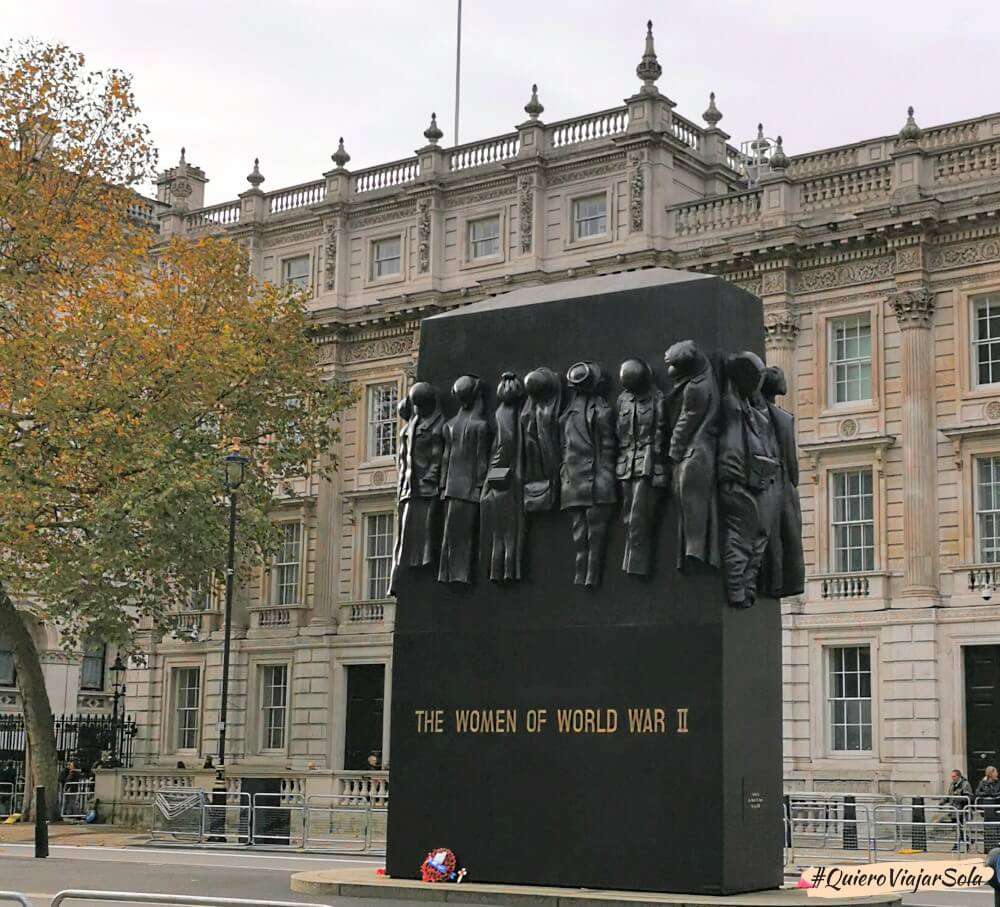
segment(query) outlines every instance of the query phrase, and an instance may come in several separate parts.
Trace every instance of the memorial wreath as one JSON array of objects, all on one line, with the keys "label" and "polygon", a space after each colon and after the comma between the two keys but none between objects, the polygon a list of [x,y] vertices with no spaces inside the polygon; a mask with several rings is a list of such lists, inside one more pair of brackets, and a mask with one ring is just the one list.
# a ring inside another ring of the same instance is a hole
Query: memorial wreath
[{"label": "memorial wreath", "polygon": [[464,870],[457,870],[457,860],[454,853],[449,848],[436,848],[428,853],[421,867],[421,877],[423,881],[436,883],[460,880],[465,874]]}]

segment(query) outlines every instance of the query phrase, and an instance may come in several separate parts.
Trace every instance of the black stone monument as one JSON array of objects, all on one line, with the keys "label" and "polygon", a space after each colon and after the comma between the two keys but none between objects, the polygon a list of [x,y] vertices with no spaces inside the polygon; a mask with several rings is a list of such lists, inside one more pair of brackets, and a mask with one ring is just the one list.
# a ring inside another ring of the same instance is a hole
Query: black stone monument
[{"label": "black stone monument", "polygon": [[[418,877],[421,863],[431,848],[454,849],[469,881],[724,895],[778,887],[782,883],[781,656],[779,603],[760,594],[753,608],[729,607],[720,571],[693,561],[678,570],[678,503],[673,490],[662,497],[648,576],[622,571],[625,542],[620,503],[610,527],[603,575],[597,587],[574,584],[574,545],[566,512],[556,508],[528,514],[521,579],[491,583],[482,539],[473,583],[441,583],[436,565],[399,570],[393,655],[391,757],[387,871],[392,877]],[[618,369],[630,357],[650,363],[656,385],[668,396],[672,385],[662,360],[666,348],[688,338],[715,362],[744,349],[763,355],[762,307],[758,298],[717,278],[659,268],[522,289],[422,321],[418,378],[445,393],[462,374],[479,375],[487,388],[488,413],[493,413],[498,376],[507,371],[523,377],[543,365],[562,377],[575,362],[596,362],[609,380],[603,394],[612,407],[622,390]],[[441,393],[446,418],[454,416],[458,402]]]}]

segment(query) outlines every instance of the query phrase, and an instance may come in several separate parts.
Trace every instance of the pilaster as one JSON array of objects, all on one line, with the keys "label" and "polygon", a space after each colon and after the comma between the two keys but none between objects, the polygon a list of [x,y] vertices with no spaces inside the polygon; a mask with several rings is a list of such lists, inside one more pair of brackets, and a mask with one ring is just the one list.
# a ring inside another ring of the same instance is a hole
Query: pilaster
[{"label": "pilaster", "polygon": [[769,309],[765,301],[765,357],[768,365],[781,368],[785,376],[788,394],[784,397],[781,405],[793,413],[796,408],[795,377],[795,355],[796,339],[800,330],[797,315],[786,303],[781,302]]},{"label": "pilaster", "polygon": [[903,472],[904,576],[902,596],[924,598],[928,606],[935,604],[938,595],[937,580],[936,432],[935,423],[933,323],[935,296],[925,285],[894,290],[888,299],[901,331],[900,350],[901,363]]}]

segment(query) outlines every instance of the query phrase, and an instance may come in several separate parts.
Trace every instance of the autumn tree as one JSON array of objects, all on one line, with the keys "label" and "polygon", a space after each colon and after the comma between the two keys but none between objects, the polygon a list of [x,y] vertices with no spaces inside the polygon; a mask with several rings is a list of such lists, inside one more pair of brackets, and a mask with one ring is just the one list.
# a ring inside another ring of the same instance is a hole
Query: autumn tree
[{"label": "autumn tree", "polygon": [[224,561],[228,526],[220,495],[220,461],[234,441],[253,462],[241,494],[239,556],[246,564],[265,555],[274,541],[268,513],[273,478],[332,468],[337,412],[348,397],[343,387],[323,379],[302,299],[289,289],[254,282],[241,246],[226,239],[162,242],[137,211],[137,189],[153,175],[155,155],[125,73],[88,71],[83,57],[65,47],[30,42],[10,45],[0,52],[0,634],[13,648],[36,781],[46,785],[53,814],[57,784],[52,715],[28,618],[57,626],[67,647],[93,637],[127,646],[140,620],[164,627],[173,608],[186,601]]}]

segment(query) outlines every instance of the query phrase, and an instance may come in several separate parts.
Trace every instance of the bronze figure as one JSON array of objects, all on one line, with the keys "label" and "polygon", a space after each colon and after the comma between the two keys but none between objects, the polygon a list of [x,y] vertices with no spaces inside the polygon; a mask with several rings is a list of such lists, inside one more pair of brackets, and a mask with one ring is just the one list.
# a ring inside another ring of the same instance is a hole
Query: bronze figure
[{"label": "bronze figure", "polygon": [[602,573],[608,528],[617,498],[615,471],[616,442],[611,408],[601,395],[605,379],[600,366],[592,362],[579,362],[570,367],[566,376],[573,396],[560,418],[563,458],[561,473],[561,509],[570,511],[573,541],[576,549],[574,583],[593,587],[599,584]]},{"label": "bronze figure", "polygon": [[408,394],[398,401],[397,407],[397,414],[402,423],[397,439],[397,454],[396,527],[394,543],[392,567],[390,573],[389,594],[395,594],[395,585],[397,574],[397,569],[400,562],[402,535],[400,530],[402,526],[405,503],[403,499],[403,488],[409,468],[409,422],[413,413],[413,406]]},{"label": "bronze figure", "polygon": [[540,367],[526,374],[524,383],[527,394],[521,413],[521,427],[524,451],[524,508],[526,512],[540,512],[553,509],[558,503],[560,466],[562,458],[559,419],[562,401],[562,383],[558,374],[545,367]]},{"label": "bronze figure", "polygon": [[438,581],[471,583],[475,558],[478,549],[476,542],[480,502],[490,458],[490,427],[485,412],[484,384],[477,376],[463,375],[453,385],[452,394],[459,401],[460,409],[443,427],[444,449],[442,460],[442,497],[446,504],[443,538],[438,577]]},{"label": "bronze figure", "polygon": [[503,372],[497,390],[498,403],[494,417],[495,430],[490,455],[488,471],[483,486],[481,502],[481,533],[486,542],[489,554],[490,578],[494,581],[515,581],[521,578],[525,531],[525,517],[523,511],[522,461],[523,449],[519,415],[522,401],[525,395],[524,386],[514,372]]},{"label": "bronze figure", "polygon": [[626,529],[625,549],[622,568],[627,573],[646,575],[651,571],[654,525],[658,502],[669,483],[669,465],[667,455],[667,436],[668,420],[664,393],[656,387],[650,366],[640,359],[628,359],[620,367],[620,378],[624,389],[617,399],[617,425],[618,447],[616,474],[620,486],[623,503],[623,522]]},{"label": "bronze figure", "polygon": [[680,531],[678,543],[678,568],[684,571],[688,557],[716,567],[720,566],[715,467],[718,430],[719,390],[710,362],[692,340],[685,340],[674,344],[665,352],[664,360],[675,383],[668,399],[668,408],[673,426],[668,451],[673,467],[673,486],[680,513]]}]

